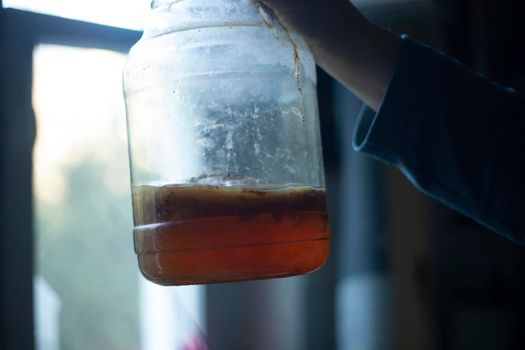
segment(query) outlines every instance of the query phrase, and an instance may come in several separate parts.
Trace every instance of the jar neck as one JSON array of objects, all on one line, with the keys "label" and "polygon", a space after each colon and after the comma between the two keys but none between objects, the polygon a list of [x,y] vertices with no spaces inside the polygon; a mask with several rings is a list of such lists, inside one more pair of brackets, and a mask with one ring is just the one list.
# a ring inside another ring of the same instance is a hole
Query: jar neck
[{"label": "jar neck", "polygon": [[[189,1],[187,0],[150,0],[150,5],[151,9],[156,9],[164,7],[168,7],[168,8],[176,4],[185,1]],[[230,5],[237,6],[247,6],[245,5],[254,6],[256,3],[256,1],[250,0],[217,0],[215,5],[222,3],[226,3]],[[210,7],[210,4],[206,5]]]},{"label": "jar neck", "polygon": [[144,33],[145,37],[153,37],[174,32],[194,29],[216,27],[241,26],[265,26],[264,20],[257,5],[254,0],[152,0],[150,16],[149,21]]}]

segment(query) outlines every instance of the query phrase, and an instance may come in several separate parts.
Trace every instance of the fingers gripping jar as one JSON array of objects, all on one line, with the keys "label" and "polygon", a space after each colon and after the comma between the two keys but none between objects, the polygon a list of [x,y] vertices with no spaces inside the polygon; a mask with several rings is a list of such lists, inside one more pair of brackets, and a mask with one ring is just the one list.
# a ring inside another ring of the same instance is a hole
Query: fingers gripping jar
[{"label": "fingers gripping jar", "polygon": [[141,40],[131,49],[124,74],[133,198],[135,248],[141,270],[146,278],[161,285],[183,285],[281,277],[307,273],[319,267],[327,259],[330,233],[326,208],[324,176],[316,90],[315,60],[303,40],[287,30],[250,0],[153,0],[149,24]]}]

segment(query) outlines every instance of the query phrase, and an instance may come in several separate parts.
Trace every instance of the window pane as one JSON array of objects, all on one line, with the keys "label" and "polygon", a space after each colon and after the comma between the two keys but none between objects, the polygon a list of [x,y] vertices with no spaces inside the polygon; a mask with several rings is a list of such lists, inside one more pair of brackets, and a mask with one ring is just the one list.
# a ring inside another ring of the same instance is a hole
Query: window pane
[{"label": "window pane", "polygon": [[133,246],[130,190],[124,107],[121,83],[121,74],[125,59],[124,55],[109,51],[48,45],[41,45],[34,52],[33,102],[37,118],[37,139],[34,150],[34,195],[36,243],[35,310],[38,349],[180,349],[202,341],[203,288],[168,288],[155,286],[145,280],[139,273]]},{"label": "window pane", "polygon": [[3,6],[26,10],[68,18],[131,29],[143,29],[151,0],[3,0]]}]

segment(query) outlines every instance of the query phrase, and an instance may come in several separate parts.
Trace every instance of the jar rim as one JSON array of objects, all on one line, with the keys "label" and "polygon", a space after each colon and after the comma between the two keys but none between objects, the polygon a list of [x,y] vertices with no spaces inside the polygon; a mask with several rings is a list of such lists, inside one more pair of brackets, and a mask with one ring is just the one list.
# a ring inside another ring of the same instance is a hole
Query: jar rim
[{"label": "jar rim", "polygon": [[162,5],[170,5],[183,0],[151,0],[150,7],[153,9],[158,7]]}]

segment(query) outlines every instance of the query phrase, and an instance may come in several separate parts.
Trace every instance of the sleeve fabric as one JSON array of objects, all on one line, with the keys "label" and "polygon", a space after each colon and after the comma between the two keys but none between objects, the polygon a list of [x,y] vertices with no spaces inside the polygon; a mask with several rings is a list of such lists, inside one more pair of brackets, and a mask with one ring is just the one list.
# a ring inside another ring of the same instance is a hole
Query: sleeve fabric
[{"label": "sleeve fabric", "polygon": [[493,230],[521,244],[525,244],[525,102],[513,91],[502,87],[471,71],[456,60],[403,36],[400,57],[381,107],[377,114],[366,107],[358,119],[354,137],[354,148],[385,162],[396,166],[423,192]]}]

